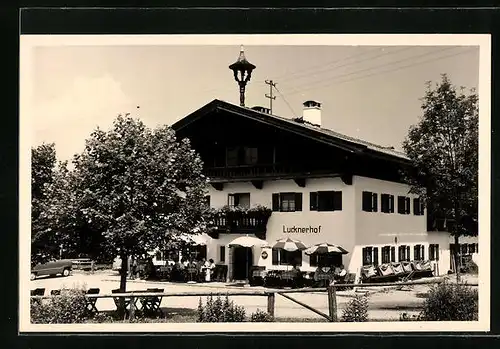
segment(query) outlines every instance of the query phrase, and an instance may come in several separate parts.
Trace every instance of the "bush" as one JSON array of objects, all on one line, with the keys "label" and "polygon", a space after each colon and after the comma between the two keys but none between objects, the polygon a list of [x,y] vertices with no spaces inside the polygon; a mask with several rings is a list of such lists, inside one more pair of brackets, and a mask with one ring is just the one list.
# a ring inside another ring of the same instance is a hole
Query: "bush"
[{"label": "bush", "polygon": [[259,309],[258,308],[256,312],[251,314],[251,322],[274,322],[274,318],[267,312],[262,311]]},{"label": "bush", "polygon": [[422,311],[420,315],[421,319],[425,321],[473,321],[478,319],[478,294],[477,290],[465,285],[457,284],[442,283],[431,288],[427,298],[424,303]]},{"label": "bush", "polygon": [[197,313],[197,322],[245,322],[245,311],[243,307],[235,305],[233,301],[230,301],[227,295],[224,300],[219,296],[215,299],[211,296],[208,297],[204,306],[200,297]]},{"label": "bush", "polygon": [[347,322],[364,322],[368,321],[368,300],[366,296],[357,295],[345,306],[347,307],[343,310],[342,317],[342,321]]},{"label": "bush", "polygon": [[48,300],[31,299],[30,311],[31,321],[33,323],[53,324],[60,323],[81,323],[93,317],[92,313],[87,308],[87,304],[85,296],[85,289],[77,288],[72,289],[65,289],[61,290],[61,295],[52,297]]}]

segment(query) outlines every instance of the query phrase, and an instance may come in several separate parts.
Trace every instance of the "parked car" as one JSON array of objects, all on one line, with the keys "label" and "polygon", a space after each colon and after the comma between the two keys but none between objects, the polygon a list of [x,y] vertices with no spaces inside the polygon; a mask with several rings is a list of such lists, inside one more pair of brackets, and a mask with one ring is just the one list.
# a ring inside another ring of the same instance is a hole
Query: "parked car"
[{"label": "parked car", "polygon": [[70,275],[72,271],[72,260],[66,259],[62,260],[57,260],[39,264],[35,265],[31,270],[31,274],[30,279],[33,280],[39,276],[48,275],[56,275],[60,274],[65,277]]}]

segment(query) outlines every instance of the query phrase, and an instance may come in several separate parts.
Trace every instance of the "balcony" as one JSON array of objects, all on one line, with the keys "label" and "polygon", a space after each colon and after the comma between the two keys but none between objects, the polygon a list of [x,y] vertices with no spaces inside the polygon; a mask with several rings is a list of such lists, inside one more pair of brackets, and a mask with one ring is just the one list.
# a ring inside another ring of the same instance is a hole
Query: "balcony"
[{"label": "balcony", "polygon": [[263,164],[259,165],[251,165],[235,166],[215,167],[205,168],[204,172],[212,183],[221,183],[233,181],[264,180],[274,178],[294,178],[298,176],[312,176],[317,175],[319,176],[337,174],[330,170],[308,169],[301,166],[290,166],[282,164]]},{"label": "balcony", "polygon": [[239,207],[230,207],[227,206],[213,211],[213,215],[211,220],[212,236],[217,238],[219,233],[238,234],[254,234],[258,237],[265,238],[267,226],[267,223],[272,213],[271,209],[262,206],[258,206],[254,208],[247,209]]}]

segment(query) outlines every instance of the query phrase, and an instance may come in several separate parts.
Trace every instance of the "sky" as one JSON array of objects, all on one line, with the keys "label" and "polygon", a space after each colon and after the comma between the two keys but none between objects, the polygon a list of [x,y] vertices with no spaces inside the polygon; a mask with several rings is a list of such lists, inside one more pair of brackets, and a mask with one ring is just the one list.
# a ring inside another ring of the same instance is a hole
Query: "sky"
[{"label": "sky", "polygon": [[[70,160],[74,154],[83,151],[85,140],[95,128],[108,129],[118,114],[129,113],[151,127],[165,124],[170,125],[216,98],[239,105],[239,89],[228,66],[237,60],[241,45],[194,45],[190,46],[156,45],[125,46],[111,45],[61,46],[41,46],[34,48],[32,59],[32,147],[44,143],[55,143],[59,160]],[[268,106],[269,86],[263,81],[272,79],[277,85],[274,91],[273,114],[286,117],[301,116],[303,102],[310,99],[322,102],[322,126],[344,134],[385,146],[394,146],[399,151],[410,126],[417,123],[421,114],[421,97],[425,94],[426,81],[439,82],[441,74],[446,73],[454,85],[477,89],[479,81],[479,48],[475,46],[318,46],[282,45],[270,46],[244,45],[246,58],[256,66],[246,92],[246,107]]]}]

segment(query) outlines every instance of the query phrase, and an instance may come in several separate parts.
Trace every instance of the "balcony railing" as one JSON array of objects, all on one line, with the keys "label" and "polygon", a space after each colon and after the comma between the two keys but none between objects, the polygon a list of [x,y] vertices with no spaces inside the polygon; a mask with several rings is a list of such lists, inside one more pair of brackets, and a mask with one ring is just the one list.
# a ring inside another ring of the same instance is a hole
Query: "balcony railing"
[{"label": "balcony railing", "polygon": [[298,174],[310,173],[319,174],[328,174],[332,172],[331,170],[322,171],[307,169],[295,166],[295,167],[277,164],[265,165],[249,165],[225,167],[215,167],[205,168],[204,172],[211,180],[232,179],[261,179],[270,178],[278,176],[292,176]]},{"label": "balcony railing", "polygon": [[261,237],[265,236],[268,221],[272,211],[267,209],[266,210],[244,211],[238,212],[221,210],[215,213],[213,220],[213,226],[218,233],[241,234],[254,234]]}]

